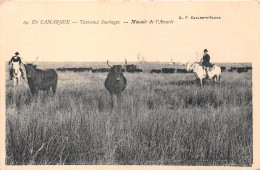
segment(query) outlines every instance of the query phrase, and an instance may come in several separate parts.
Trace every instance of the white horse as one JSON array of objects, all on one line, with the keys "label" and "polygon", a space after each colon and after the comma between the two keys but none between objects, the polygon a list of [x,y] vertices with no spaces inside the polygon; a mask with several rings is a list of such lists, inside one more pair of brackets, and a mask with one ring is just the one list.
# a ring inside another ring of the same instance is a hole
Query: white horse
[{"label": "white horse", "polygon": [[201,67],[199,63],[188,63],[187,66],[187,71],[193,71],[194,75],[195,73],[196,78],[200,80],[200,84],[202,85],[202,80],[207,78],[207,79],[211,79],[215,81],[215,83],[219,83],[220,85],[220,79],[221,69],[220,67],[215,65],[211,68],[208,67],[206,68],[208,73],[208,78],[207,76],[206,71],[203,67],[202,65]]},{"label": "white horse", "polygon": [[21,74],[19,62],[12,62],[12,69],[13,69],[12,73],[14,84],[14,86],[18,85],[19,87],[21,80]]}]

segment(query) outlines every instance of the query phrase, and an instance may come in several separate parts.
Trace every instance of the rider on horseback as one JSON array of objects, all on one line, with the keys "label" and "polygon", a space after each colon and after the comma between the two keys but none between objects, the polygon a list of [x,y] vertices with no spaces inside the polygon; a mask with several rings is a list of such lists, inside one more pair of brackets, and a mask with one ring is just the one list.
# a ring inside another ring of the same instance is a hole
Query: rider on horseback
[{"label": "rider on horseback", "polygon": [[204,49],[204,53],[203,57],[200,62],[202,61],[202,65],[206,72],[207,78],[208,76],[208,68],[214,67],[213,66],[210,62],[210,56],[208,54],[208,50],[206,49]]},{"label": "rider on horseback", "polygon": [[[19,66],[22,62],[21,59],[18,55],[20,54],[17,52],[16,51],[15,56],[13,56],[9,62],[9,66],[12,62],[19,62]],[[13,69],[10,69],[10,80],[12,80],[13,76]],[[25,79],[23,71],[21,67],[20,68],[21,74],[23,78],[24,79]]]}]

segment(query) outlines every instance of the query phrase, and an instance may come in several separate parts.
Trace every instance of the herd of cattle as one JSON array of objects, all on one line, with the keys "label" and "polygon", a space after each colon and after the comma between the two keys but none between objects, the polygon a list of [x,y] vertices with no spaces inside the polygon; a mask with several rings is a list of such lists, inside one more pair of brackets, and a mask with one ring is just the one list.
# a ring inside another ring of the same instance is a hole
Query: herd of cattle
[{"label": "herd of cattle", "polygon": [[248,72],[248,70],[252,70],[252,67],[231,67],[228,71],[231,72],[236,71],[239,72],[237,73]]},{"label": "herd of cattle", "polygon": [[[143,72],[142,69],[137,68],[137,65],[130,64],[126,64],[124,66],[120,65],[115,65],[111,66],[107,60],[107,65],[111,68],[105,68],[95,69],[82,67],[78,68],[64,68],[50,69],[42,70],[36,68],[36,65],[32,64],[24,64],[26,71],[26,75],[28,80],[28,84],[31,92],[33,95],[37,95],[39,90],[47,91],[48,94],[51,88],[54,95],[57,87],[58,75],[56,71],[72,71],[77,72],[92,71],[93,73],[102,72],[109,72],[106,79],[104,84],[106,89],[108,90],[111,96],[112,102],[112,109],[115,103],[120,107],[121,99],[121,93],[126,87],[127,81],[122,72],[127,72],[131,73],[138,72]],[[190,72],[185,69],[165,68],[160,69],[153,69],[149,72],[154,73],[175,73],[175,71],[178,73],[186,73]],[[247,72],[248,70],[252,70],[252,67],[232,67],[227,71],[232,72],[236,70],[238,73]],[[221,72],[226,71],[226,67],[221,67]]]},{"label": "herd of cattle", "polygon": [[[61,67],[63,68],[57,68],[57,71],[65,72],[66,71],[81,72],[90,71],[93,73],[101,73],[110,72],[111,68],[91,68],[81,67],[75,68],[77,67],[69,68]],[[163,69],[152,69],[151,68],[150,73],[190,73],[185,69],[165,68],[161,68]],[[228,71],[229,72],[233,72],[237,71],[238,73],[247,72],[249,71],[247,70],[252,70],[252,67],[248,67],[249,66],[245,67],[229,67],[231,68],[227,70],[227,67],[220,67],[222,72]],[[122,68],[122,72],[137,73],[143,72],[143,70],[139,68],[137,68],[137,65],[131,64],[127,65],[126,64],[125,68]]]},{"label": "herd of cattle", "polygon": [[153,69],[149,72],[154,73],[175,73],[176,70],[176,73],[189,73],[186,69],[182,69],[168,68],[164,68],[160,69]]},{"label": "herd of cattle", "polygon": [[[90,68],[83,67],[75,68],[77,67],[69,68],[61,67],[63,68],[57,68],[57,71],[61,71],[63,72],[67,71],[80,72],[91,71],[93,73],[99,73],[110,72],[111,68],[95,68],[95,69],[90,67]],[[125,65],[125,69],[123,68],[122,67],[122,72],[127,72],[134,73],[143,72],[143,70],[139,68],[137,68],[137,65],[131,64],[127,65]]]}]

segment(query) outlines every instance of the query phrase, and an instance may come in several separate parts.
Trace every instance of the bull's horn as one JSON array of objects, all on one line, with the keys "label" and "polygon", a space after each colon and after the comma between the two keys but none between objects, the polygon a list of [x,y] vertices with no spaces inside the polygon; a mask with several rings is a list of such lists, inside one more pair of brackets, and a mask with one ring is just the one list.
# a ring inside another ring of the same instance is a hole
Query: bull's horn
[{"label": "bull's horn", "polygon": [[36,63],[38,59],[38,57],[37,57],[34,63],[32,64],[36,64]]},{"label": "bull's horn", "polygon": [[107,59],[107,63],[109,67],[113,67],[109,64],[109,61]]}]

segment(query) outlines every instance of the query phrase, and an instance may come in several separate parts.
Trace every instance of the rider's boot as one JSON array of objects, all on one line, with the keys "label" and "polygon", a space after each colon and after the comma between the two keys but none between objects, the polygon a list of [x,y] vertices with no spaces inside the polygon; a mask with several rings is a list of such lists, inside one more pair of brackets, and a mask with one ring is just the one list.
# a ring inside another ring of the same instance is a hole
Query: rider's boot
[{"label": "rider's boot", "polygon": [[206,79],[210,78],[209,77],[208,74],[208,70],[206,66],[205,68],[206,72]]},{"label": "rider's boot", "polygon": [[12,77],[13,74],[11,69],[10,72],[10,80],[12,80],[13,76]]},{"label": "rider's boot", "polygon": [[20,69],[22,78],[25,79],[24,74],[22,69]]}]

